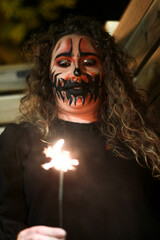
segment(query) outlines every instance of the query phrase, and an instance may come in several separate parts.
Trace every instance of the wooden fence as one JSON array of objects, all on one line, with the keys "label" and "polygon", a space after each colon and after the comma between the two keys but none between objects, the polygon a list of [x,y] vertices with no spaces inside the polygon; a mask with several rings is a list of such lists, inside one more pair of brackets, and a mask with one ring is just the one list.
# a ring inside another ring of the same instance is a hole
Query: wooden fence
[{"label": "wooden fence", "polygon": [[31,68],[31,65],[21,64],[17,65],[14,65],[0,66],[0,132],[2,132],[4,128],[7,123],[15,122],[15,121],[19,114],[19,102],[22,96],[23,96],[23,92],[25,88],[26,82],[26,78]]},{"label": "wooden fence", "polygon": [[113,34],[119,44],[125,48],[129,54],[135,58],[137,62],[137,67],[135,75],[135,84],[137,88],[145,89],[148,93],[148,104],[150,108],[154,110],[157,118],[160,119],[160,0],[141,0],[143,1],[135,0],[131,0],[126,10],[122,16],[120,20],[119,24]]}]

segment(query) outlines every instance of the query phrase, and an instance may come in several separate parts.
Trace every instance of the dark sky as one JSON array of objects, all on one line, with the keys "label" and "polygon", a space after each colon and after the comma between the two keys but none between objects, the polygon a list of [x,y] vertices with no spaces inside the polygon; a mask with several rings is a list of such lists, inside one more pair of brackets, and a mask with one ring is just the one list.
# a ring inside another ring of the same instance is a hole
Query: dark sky
[{"label": "dark sky", "polygon": [[77,3],[75,9],[70,10],[66,10],[62,13],[66,14],[71,13],[75,13],[81,15],[93,16],[95,17],[102,22],[104,22],[107,20],[119,20],[122,14],[130,1],[128,0],[86,0],[77,0]]}]

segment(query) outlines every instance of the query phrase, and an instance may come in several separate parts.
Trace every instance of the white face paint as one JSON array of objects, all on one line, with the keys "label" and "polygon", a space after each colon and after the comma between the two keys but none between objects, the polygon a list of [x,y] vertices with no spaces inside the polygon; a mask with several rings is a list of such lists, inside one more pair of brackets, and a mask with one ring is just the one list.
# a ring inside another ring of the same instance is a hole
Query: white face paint
[{"label": "white face paint", "polygon": [[63,103],[69,106],[74,107],[81,105],[82,106],[91,104],[95,104],[98,100],[101,87],[102,79],[102,68],[99,57],[97,52],[94,48],[89,38],[85,36],[75,35],[68,35],[61,38],[57,43],[53,51],[51,63],[51,68],[53,87],[56,94],[58,103]]}]

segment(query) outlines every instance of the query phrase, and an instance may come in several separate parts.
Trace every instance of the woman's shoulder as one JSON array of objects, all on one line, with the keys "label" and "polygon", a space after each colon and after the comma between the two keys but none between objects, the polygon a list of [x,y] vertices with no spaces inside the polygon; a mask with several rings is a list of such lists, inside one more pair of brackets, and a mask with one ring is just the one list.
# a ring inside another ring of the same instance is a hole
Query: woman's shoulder
[{"label": "woman's shoulder", "polygon": [[[23,159],[29,154],[31,150],[33,145],[40,142],[39,140],[40,138],[37,133],[37,129],[33,124],[26,122],[22,122],[18,124],[15,123],[7,124],[3,132],[1,133],[0,138],[0,159],[5,159],[5,164],[12,164],[13,157],[14,158],[19,159]],[[19,160],[16,160],[13,162],[17,161]]]},{"label": "woman's shoulder", "polygon": [[2,133],[1,132],[1,136],[5,136],[8,137],[10,136],[15,137],[19,135],[20,134],[27,134],[28,131],[28,133],[32,130],[33,132],[35,128],[31,123],[27,122],[23,122],[19,123],[10,123],[6,125]]},{"label": "woman's shoulder", "polygon": [[3,132],[1,133],[0,138],[0,142],[6,143],[7,142],[9,144],[14,142],[18,144],[18,142],[22,143],[27,142],[31,142],[32,140],[33,139],[38,137],[38,132],[36,127],[32,124],[28,122],[22,122],[20,123],[13,123],[7,124]]}]

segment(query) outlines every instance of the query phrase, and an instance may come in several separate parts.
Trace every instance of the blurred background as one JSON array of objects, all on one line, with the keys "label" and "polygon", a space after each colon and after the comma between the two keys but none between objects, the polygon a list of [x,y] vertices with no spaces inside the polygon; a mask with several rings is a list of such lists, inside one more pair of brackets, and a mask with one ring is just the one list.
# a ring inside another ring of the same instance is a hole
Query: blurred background
[{"label": "blurred background", "polygon": [[34,32],[44,28],[57,19],[61,17],[70,13],[75,14],[91,16],[95,17],[104,24],[108,20],[119,20],[122,14],[127,6],[129,2],[128,0],[100,0],[96,1],[90,0],[31,0],[33,1],[25,0],[0,0],[0,61],[0,65],[9,64],[19,63],[23,61],[21,54],[21,49],[25,40]]}]

